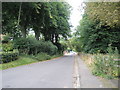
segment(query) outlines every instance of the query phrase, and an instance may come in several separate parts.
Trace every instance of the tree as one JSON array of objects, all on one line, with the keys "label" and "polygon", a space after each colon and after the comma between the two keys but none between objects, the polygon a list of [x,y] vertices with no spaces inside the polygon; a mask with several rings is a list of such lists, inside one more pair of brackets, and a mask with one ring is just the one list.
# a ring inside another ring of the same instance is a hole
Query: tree
[{"label": "tree", "polygon": [[120,26],[120,21],[119,23],[120,19],[119,15],[120,11],[119,9],[120,7],[120,2],[89,2],[85,3],[86,7],[85,8],[85,13],[87,13],[87,14],[90,18],[90,19],[95,21],[95,19],[100,20],[102,25],[106,24],[107,25],[112,27],[119,26]]},{"label": "tree", "polygon": [[[32,16],[31,16],[32,14],[30,13],[37,13],[37,11],[36,11],[39,7],[40,6],[36,3],[31,2],[33,3],[28,2],[30,3],[25,2],[23,3],[22,4],[19,2],[13,2],[15,3],[11,2],[4,2],[2,6],[3,8],[3,21],[2,19],[3,23],[2,21],[3,25],[3,33],[7,33],[17,35],[17,33],[21,34],[25,39],[26,35],[29,30],[29,29],[31,26],[30,24]],[[19,27],[17,26],[18,22],[18,18],[20,14],[19,23]],[[21,4],[21,7],[21,12],[19,12],[19,8]],[[35,12],[30,12],[33,11]]]},{"label": "tree", "polygon": [[[114,48],[117,47],[120,52],[120,35],[119,37],[120,33],[119,30],[120,28],[119,23],[120,23],[119,19],[117,15],[119,14],[115,12],[117,12],[118,11],[119,3],[117,4],[118,3],[99,3],[93,2],[95,3],[91,2],[93,3],[84,3],[86,4],[85,11],[83,18],[80,22],[80,24],[77,29],[77,34],[78,34],[80,38],[79,38],[81,45],[83,51],[89,53],[107,53],[107,49],[110,43]],[[115,14],[111,14],[114,12]],[[112,18],[112,22],[111,20],[110,18]],[[106,9],[104,8],[105,6],[106,8]],[[116,16],[114,17],[113,17],[114,15]],[[112,16],[108,16],[111,15],[112,15]],[[113,6],[111,5],[113,4]],[[115,21],[117,22],[114,22]]]},{"label": "tree", "polygon": [[[8,33],[19,38],[19,37],[23,37],[26,38],[26,37],[29,32],[29,31],[33,30],[35,34],[35,37],[38,41],[40,37],[40,35],[44,36],[45,41],[50,41],[54,44],[61,50],[62,48],[61,44],[59,42],[60,38],[64,37],[65,38],[69,37],[70,35],[70,26],[68,20],[69,20],[70,12],[70,7],[67,3],[63,2],[45,2],[47,3],[41,2],[22,2],[22,4],[19,2],[14,3],[7,2],[3,3],[3,33]],[[19,35],[17,34],[18,32],[19,34]],[[19,28],[18,26],[19,23]]]},{"label": "tree", "polygon": [[[18,14],[19,8],[19,3],[9,3],[3,2],[2,5],[2,34],[7,34],[7,33],[12,35],[14,37],[20,36],[20,31],[17,30],[17,18],[15,18],[19,15],[15,14],[17,12]],[[14,11],[13,9],[14,6]]]}]

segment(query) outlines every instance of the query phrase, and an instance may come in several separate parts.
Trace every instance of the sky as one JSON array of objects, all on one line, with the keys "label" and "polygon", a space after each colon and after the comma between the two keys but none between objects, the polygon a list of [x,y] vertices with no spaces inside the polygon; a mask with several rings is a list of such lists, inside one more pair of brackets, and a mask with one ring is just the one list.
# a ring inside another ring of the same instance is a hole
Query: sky
[{"label": "sky", "polygon": [[84,11],[83,10],[82,8],[83,0],[67,0],[67,2],[71,5],[73,10],[71,11],[70,20],[71,23],[73,27],[71,28],[74,33],[75,28],[79,25],[79,21],[82,19],[82,15]]}]

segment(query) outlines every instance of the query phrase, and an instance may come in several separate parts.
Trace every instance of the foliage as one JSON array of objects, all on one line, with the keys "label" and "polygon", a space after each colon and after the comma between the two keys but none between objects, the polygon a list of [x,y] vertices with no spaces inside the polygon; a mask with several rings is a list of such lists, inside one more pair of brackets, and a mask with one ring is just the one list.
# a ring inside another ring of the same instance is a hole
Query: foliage
[{"label": "foliage", "polygon": [[57,47],[50,42],[40,41],[38,41],[34,38],[18,38],[20,39],[16,39],[14,42],[14,46],[18,49],[20,53],[25,54],[33,54],[34,55],[39,53],[42,52],[46,53],[51,55],[56,54],[57,50]]},{"label": "foliage", "polygon": [[66,41],[61,41],[63,42],[60,42],[62,46],[62,51],[68,50],[67,49],[68,47]]},{"label": "foliage", "polygon": [[114,60],[116,57],[112,55],[113,56],[109,55],[98,54],[94,56],[95,61],[94,59],[93,70],[93,74],[95,74],[95,75],[104,77],[109,78],[115,78],[119,77],[120,74],[119,71],[120,68],[116,66],[119,64],[115,61]]},{"label": "foliage", "polygon": [[[3,64],[0,64],[0,70],[2,70],[2,69],[12,68],[12,67],[20,66],[21,65],[31,64],[31,63],[34,63],[40,61],[46,60],[46,58],[48,59],[48,57],[44,57],[45,54],[47,56],[47,54],[44,53],[44,55],[41,55],[41,57],[40,57],[40,55],[38,57],[40,58],[36,59],[36,56],[33,56],[33,55],[22,55],[22,56],[19,56],[19,58],[16,60],[8,63],[3,63]],[[50,58],[52,59],[52,58],[58,57],[62,55],[53,55],[53,56],[50,56]],[[41,58],[43,58],[43,60]],[[41,60],[40,60],[41,59]]]},{"label": "foliage", "polygon": [[13,51],[14,47],[13,48],[13,43],[12,42],[8,42],[10,43],[2,44],[2,49],[4,52]]},{"label": "foliage", "polygon": [[69,46],[71,50],[75,50],[75,51],[79,52],[83,51],[82,50],[81,44],[82,45],[80,41],[80,38],[78,37],[74,37],[70,39],[69,38],[69,43],[68,48]]},{"label": "foliage", "polygon": [[7,63],[18,59],[19,53],[18,51],[14,49],[13,43],[14,42],[10,41],[10,37],[11,36],[7,35],[3,37],[3,41],[1,45],[2,49],[1,47],[1,53],[0,54],[1,58],[1,62],[0,63]]},{"label": "foliage", "polygon": [[[50,41],[56,45],[59,49],[59,41],[61,37],[67,38],[70,34],[70,26],[68,20],[69,20],[70,12],[70,6],[65,2],[45,2],[47,3],[41,2],[7,2],[3,2],[3,6],[2,4],[3,10],[3,15],[2,13],[3,19],[2,17],[3,28],[2,26],[3,32],[1,33],[5,34],[9,34],[14,38],[18,37],[22,37],[26,38],[30,30],[34,31],[35,35],[35,37],[38,41],[40,39],[40,35],[44,35],[43,36],[45,40],[46,41]],[[18,15],[20,15],[20,20],[18,20]],[[20,12],[20,8],[21,6],[21,10]],[[19,14],[16,14],[17,13]]]},{"label": "foliage", "polygon": [[120,76],[120,72],[119,74],[120,70],[119,72],[120,67],[117,66],[119,65],[118,62],[114,61],[117,60],[120,58],[120,56],[117,48],[114,49],[114,48],[109,45],[108,50],[108,54],[104,55],[102,54],[98,54],[94,55],[94,59],[93,70],[93,74],[100,76],[102,76],[108,78],[116,78]]},{"label": "foliage", "polygon": [[9,52],[7,53],[2,53],[1,56],[1,63],[6,63],[17,60],[19,55],[19,53],[17,52]]},{"label": "foliage", "polygon": [[1,67],[2,65],[2,68],[0,68],[1,70],[4,69],[5,69],[18,66],[32,63],[37,62],[37,60],[32,58],[29,56],[19,56],[19,58],[17,60],[7,63],[0,64]]},{"label": "foliage", "polygon": [[78,52],[81,52],[82,51],[81,44],[78,42],[76,42],[74,46],[75,46],[75,50]]},{"label": "foliage", "polygon": [[63,54],[59,54],[58,52],[58,54],[51,56],[51,59],[57,58],[63,56]]},{"label": "foliage", "polygon": [[120,54],[120,35],[119,28],[120,30],[119,22],[120,24],[118,15],[119,9],[118,11],[119,5],[120,3],[108,2],[86,2],[85,5],[85,11],[82,20],[81,20],[79,25],[75,34],[77,38],[75,38],[79,41],[77,45],[76,43],[76,47],[80,47],[75,49],[78,50],[80,48],[83,52],[90,53],[106,53],[108,52],[107,49],[109,47],[110,43],[113,48],[117,47]]},{"label": "foliage", "polygon": [[29,50],[29,46],[30,44],[27,38],[22,38],[14,40],[14,47],[19,50],[20,55],[21,53],[26,54],[28,54]]},{"label": "foliage", "polygon": [[8,43],[10,40],[10,36],[8,35],[7,35],[3,36],[2,44],[3,43]]},{"label": "foliage", "polygon": [[51,59],[51,56],[45,53],[39,53],[34,57],[39,61],[43,60],[47,60]]},{"label": "foliage", "polygon": [[114,27],[114,28],[107,25],[101,25],[101,21],[97,20],[93,22],[94,21],[91,21],[89,17],[87,16],[89,15],[84,15],[82,20],[80,22],[80,26],[77,27],[77,30],[76,34],[80,37],[77,39],[80,39],[79,42],[81,46],[82,50],[83,51],[89,53],[107,53],[107,48],[109,45],[110,43],[112,47],[117,47],[120,53],[120,45],[119,40],[120,42],[120,38],[119,33],[120,35],[119,29],[120,27]]},{"label": "foliage", "polygon": [[85,14],[86,12],[88,16],[89,16],[91,20],[96,21],[96,20],[100,20],[102,25],[105,25],[106,24],[107,26],[114,27],[118,26],[116,27],[120,26],[120,19],[119,14],[120,10],[119,12],[120,4],[120,2],[115,3],[117,2],[86,2],[85,5],[86,5],[85,8]]},{"label": "foliage", "polygon": [[[120,62],[115,61],[115,60],[120,58],[120,56],[117,52],[117,55],[116,53],[110,54],[112,53],[106,54],[98,54],[100,53],[96,54],[90,54],[80,53],[80,55],[81,59],[85,61],[85,63],[89,66],[91,70],[94,75],[99,76],[110,79],[114,78],[118,78],[120,75],[120,67],[118,67],[119,63]],[[117,51],[112,51],[115,52]]]},{"label": "foliage", "polygon": [[19,15],[15,13],[18,12],[19,8],[19,3],[4,3],[6,2],[2,3],[2,9],[3,7],[2,12],[2,34],[8,34],[14,37],[20,36],[20,32],[21,31],[17,30],[17,15]]},{"label": "foliage", "polygon": [[94,75],[100,76],[108,78],[114,78],[119,77],[119,67],[117,67],[118,64],[119,63],[113,60],[118,59],[120,58],[119,54],[120,52],[120,21],[119,14],[118,16],[120,6],[119,5],[120,3],[108,2],[86,2],[85,5],[85,11],[82,20],[81,20],[79,25],[77,28],[77,32],[75,33],[79,44],[82,51],[82,52],[89,53],[91,54],[87,55],[83,55],[82,57],[84,60],[84,57],[88,59],[85,60],[88,62],[92,69]]},{"label": "foliage", "polygon": [[66,3],[61,3],[63,2],[57,3],[58,2],[55,2],[51,3],[45,3],[49,6],[48,7],[47,9],[43,8],[43,10],[45,9],[44,13],[46,10],[50,13],[45,13],[44,21],[43,23],[45,24],[44,27],[46,30],[42,31],[43,35],[45,36],[45,40],[50,40],[51,42],[58,43],[58,38],[59,40],[60,36],[62,36],[66,38],[68,36],[69,36],[70,29],[69,26],[70,26],[68,22],[69,17],[70,13],[69,15],[70,11],[69,10],[69,5]]}]

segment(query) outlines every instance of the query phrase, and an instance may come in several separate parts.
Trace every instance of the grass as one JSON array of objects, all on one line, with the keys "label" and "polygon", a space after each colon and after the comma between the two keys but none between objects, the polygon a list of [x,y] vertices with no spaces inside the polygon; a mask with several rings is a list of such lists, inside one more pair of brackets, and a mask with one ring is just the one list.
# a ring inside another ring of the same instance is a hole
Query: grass
[{"label": "grass", "polygon": [[58,54],[56,55],[51,56],[51,60],[52,58],[56,58],[64,55]]},{"label": "grass", "polygon": [[25,56],[20,56],[18,60],[14,61],[8,63],[0,64],[0,70],[4,69],[2,70],[9,68],[16,67],[22,65],[28,64],[31,63],[38,62],[38,61],[29,57]]},{"label": "grass", "polygon": [[120,70],[120,68],[115,66],[116,64],[117,66],[118,62],[116,62],[113,60],[120,57],[117,57],[114,53],[113,55],[105,54],[89,54],[81,53],[80,55],[82,60],[84,60],[84,61],[88,66],[90,70],[91,70],[94,75],[109,79],[118,78]]},{"label": "grass", "polygon": [[[0,70],[2,70],[10,68],[19,66],[33,63],[43,61],[52,59],[58,57],[62,56],[63,55],[59,55],[49,56],[49,59],[47,56],[49,55],[44,56],[41,54],[36,55],[38,56],[26,55],[19,56],[19,59],[15,61],[10,62],[8,63],[0,64]],[[39,58],[39,59],[38,60],[38,58]]]}]

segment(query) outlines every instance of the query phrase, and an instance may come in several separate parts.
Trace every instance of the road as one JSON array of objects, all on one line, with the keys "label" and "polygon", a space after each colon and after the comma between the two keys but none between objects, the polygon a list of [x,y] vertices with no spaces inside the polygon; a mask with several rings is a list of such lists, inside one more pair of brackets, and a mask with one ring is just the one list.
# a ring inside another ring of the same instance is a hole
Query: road
[{"label": "road", "polygon": [[73,88],[73,74],[74,66],[73,68],[74,62],[74,55],[69,55],[67,56],[63,56],[63,57],[48,61],[38,62],[40,63],[35,63],[27,65],[21,66],[14,68],[12,68],[5,70],[2,71],[2,87],[5,88]]},{"label": "road", "polygon": [[[116,86],[107,81],[108,82],[104,81],[104,82],[99,79],[98,77],[94,76],[84,62],[80,58],[78,55],[65,55],[65,56],[58,58],[52,60],[35,63],[27,65],[25,65],[17,67],[4,70],[3,69],[1,76],[2,74],[2,88],[116,88]],[[0,72],[1,74],[1,70]]]}]

